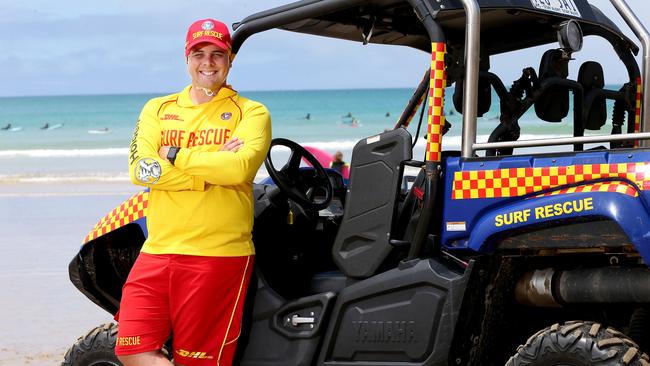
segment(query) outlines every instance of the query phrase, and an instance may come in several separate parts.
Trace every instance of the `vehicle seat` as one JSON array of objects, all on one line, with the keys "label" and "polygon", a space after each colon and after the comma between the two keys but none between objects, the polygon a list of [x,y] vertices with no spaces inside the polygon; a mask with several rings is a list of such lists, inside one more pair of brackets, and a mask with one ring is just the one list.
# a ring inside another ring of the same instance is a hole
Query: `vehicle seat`
[{"label": "vehicle seat", "polygon": [[606,123],[607,117],[607,113],[606,100],[603,95],[604,79],[602,66],[598,63],[593,61],[587,61],[581,65],[578,75],[578,81],[583,87],[584,95],[583,99],[582,120],[582,125],[583,129],[594,130],[598,130]]},{"label": "vehicle seat", "polygon": [[350,168],[350,175],[344,214],[332,250],[334,261],[346,277],[363,278],[371,276],[391,252],[390,234],[400,190],[404,162],[412,159],[412,137],[404,128],[398,128],[360,141],[354,146]]},{"label": "vehicle seat", "polygon": [[[485,113],[489,111],[491,104],[492,89],[490,80],[488,78],[482,77],[479,73],[477,97],[477,117],[482,117]],[[463,114],[463,95],[464,85],[463,80],[456,81],[453,97],[453,103],[454,107],[459,113]]]},{"label": "vehicle seat", "polygon": [[418,174],[399,209],[393,232],[393,238],[398,240],[409,241],[412,239],[419,214],[414,217],[417,211],[417,209],[422,203],[422,195],[425,177],[425,170],[421,169]]},{"label": "vehicle seat", "polygon": [[[569,109],[569,90],[566,86],[560,85],[555,85],[550,87],[537,97],[534,106],[537,117],[548,122],[560,122],[568,115]],[[552,49],[546,51],[543,55],[540,64],[538,76],[539,76],[539,85],[543,86],[545,80],[548,82],[555,78],[566,79],[568,75],[568,61],[563,58],[562,50]]]},{"label": "vehicle seat", "polygon": [[[496,75],[489,72],[490,66],[490,58],[485,49],[480,49],[478,82],[477,89],[477,116],[482,117],[485,113],[489,111],[491,105],[491,101],[493,82],[499,78]],[[450,68],[448,71],[448,81],[456,83],[452,99],[455,110],[462,114],[463,112],[464,88],[464,72],[463,61],[455,64],[459,67],[454,67],[455,62],[451,62]],[[452,56],[457,60],[463,60],[464,57],[462,53]]]}]

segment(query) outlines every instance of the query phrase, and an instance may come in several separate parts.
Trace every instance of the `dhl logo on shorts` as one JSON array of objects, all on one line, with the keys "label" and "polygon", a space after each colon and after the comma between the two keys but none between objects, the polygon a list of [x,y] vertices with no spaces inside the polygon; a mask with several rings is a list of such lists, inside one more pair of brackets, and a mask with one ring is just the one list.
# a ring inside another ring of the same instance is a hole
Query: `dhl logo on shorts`
[{"label": "dhl logo on shorts", "polygon": [[84,244],[96,238],[141,218],[146,216],[146,211],[149,192],[142,191],[134,195],[125,201],[100,220],[93,228],[89,234],[85,237],[82,244]]},{"label": "dhl logo on shorts", "polygon": [[629,180],[640,190],[650,189],[650,163],[639,163],[598,164],[567,166],[524,168],[510,168],[504,169],[463,171],[455,172],[453,184],[452,199],[470,199],[515,197],[546,190],[561,186],[584,182],[584,185],[565,189],[560,193],[591,192],[615,192],[633,196],[637,195],[635,187],[629,185],[624,182],[588,182],[592,180],[606,178],[617,178]]},{"label": "dhl logo on shorts", "polygon": [[188,351],[181,349],[179,349],[175,351],[175,353],[182,357],[192,358],[203,359],[213,359],[213,356],[207,355],[207,353],[206,352],[194,351]]}]

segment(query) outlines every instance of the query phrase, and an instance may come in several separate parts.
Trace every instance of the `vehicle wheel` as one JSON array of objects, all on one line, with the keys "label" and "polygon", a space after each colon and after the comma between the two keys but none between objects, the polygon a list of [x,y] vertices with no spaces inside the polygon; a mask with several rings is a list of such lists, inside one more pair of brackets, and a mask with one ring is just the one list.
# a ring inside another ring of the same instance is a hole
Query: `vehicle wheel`
[{"label": "vehicle wheel", "polygon": [[62,366],[122,366],[115,355],[114,350],[116,343],[118,325],[111,323],[107,323],[90,330],[87,334],[79,338],[74,345],[71,346],[65,354]]},{"label": "vehicle wheel", "polygon": [[600,323],[586,322],[568,322],[562,325],[556,324],[542,330],[529,338],[525,345],[518,346],[517,353],[508,360],[505,366],[589,366],[593,365],[610,366],[650,366],[648,356],[639,350],[639,346],[622,333],[611,328],[605,328]]}]

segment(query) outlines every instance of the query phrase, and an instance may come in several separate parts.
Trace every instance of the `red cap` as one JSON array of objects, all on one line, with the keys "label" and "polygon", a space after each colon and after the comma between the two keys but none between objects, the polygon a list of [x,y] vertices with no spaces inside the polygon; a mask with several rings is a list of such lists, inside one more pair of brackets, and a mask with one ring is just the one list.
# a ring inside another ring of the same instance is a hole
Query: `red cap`
[{"label": "red cap", "polygon": [[227,26],[223,23],[213,19],[203,19],[194,22],[189,28],[187,33],[185,47],[185,56],[187,57],[191,49],[197,44],[206,42],[211,43],[223,49],[230,50],[231,48],[231,37]]}]

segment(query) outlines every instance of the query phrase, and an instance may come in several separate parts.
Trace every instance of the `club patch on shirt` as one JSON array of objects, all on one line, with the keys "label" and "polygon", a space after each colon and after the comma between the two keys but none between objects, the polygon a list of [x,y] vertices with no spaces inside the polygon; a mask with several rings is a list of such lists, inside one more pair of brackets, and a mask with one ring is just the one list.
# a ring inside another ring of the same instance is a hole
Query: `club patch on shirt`
[{"label": "club patch on shirt", "polygon": [[160,164],[155,160],[151,158],[144,158],[139,160],[134,169],[134,175],[137,180],[142,183],[148,184],[152,184],[156,183],[159,179],[162,173]]},{"label": "club patch on shirt", "polygon": [[232,117],[232,113],[229,112],[225,112],[221,114],[221,119],[224,120],[228,120]]}]

